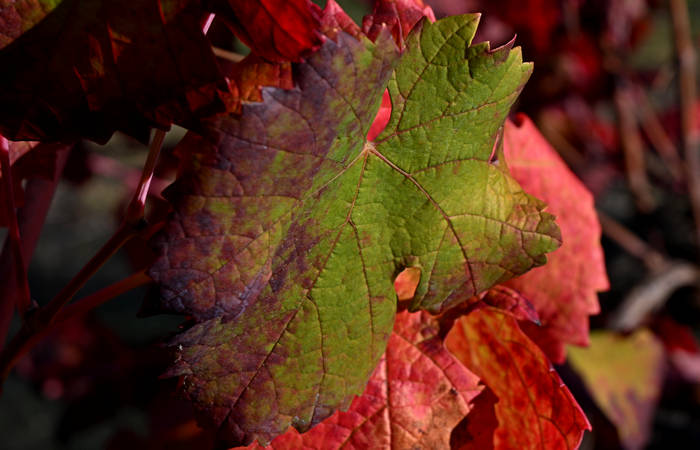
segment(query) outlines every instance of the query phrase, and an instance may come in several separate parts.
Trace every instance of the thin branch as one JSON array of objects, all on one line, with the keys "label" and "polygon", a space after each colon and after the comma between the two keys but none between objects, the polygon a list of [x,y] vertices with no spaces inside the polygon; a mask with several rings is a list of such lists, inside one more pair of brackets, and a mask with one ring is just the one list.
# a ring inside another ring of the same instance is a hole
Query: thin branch
[{"label": "thin branch", "polygon": [[642,128],[645,134],[664,162],[670,174],[676,182],[684,182],[683,165],[676,147],[663,127],[650,101],[646,92],[638,85],[635,90],[636,92],[636,101],[637,109]]},{"label": "thin branch", "polygon": [[611,218],[601,211],[597,211],[603,234],[613,241],[628,253],[642,261],[649,270],[653,272],[658,272],[666,268],[669,264],[666,257],[651,247],[623,225]]},{"label": "thin branch", "polygon": [[237,63],[243,60],[246,56],[233,52],[217,47],[212,46],[212,50],[214,54],[218,57],[232,62]]},{"label": "thin branch", "polygon": [[156,163],[165,135],[163,131],[157,129],[144,167],[139,185],[128,207],[125,219],[113,235],[68,284],[47,304],[38,309],[28,317],[20,330],[0,357],[3,361],[13,359],[12,353],[23,347],[24,343],[56,322],[56,317],[59,312],[97,271],[127,242],[136,236],[152,233],[151,228],[147,227],[143,219],[145,204]]},{"label": "thin branch", "polygon": [[27,266],[25,263],[22,252],[22,240],[17,218],[13,187],[12,173],[9,152],[9,144],[6,138],[0,135],[0,165],[2,169],[2,178],[4,186],[5,206],[5,214],[9,223],[9,228],[10,250],[12,254],[16,286],[20,293],[16,297],[16,302],[17,309],[22,316],[30,309],[32,304],[30,291],[27,276]]},{"label": "thin branch", "polygon": [[627,178],[629,186],[635,198],[638,208],[645,213],[654,209],[655,203],[650,182],[647,175],[644,153],[644,146],[637,123],[632,94],[629,87],[617,87],[614,98],[619,120],[620,137],[625,158]]},{"label": "thin branch", "polygon": [[72,320],[82,316],[96,307],[131,290],[152,282],[151,278],[146,275],[145,270],[141,270],[127,278],[102,289],[67,306],[56,314],[53,321],[41,329],[32,331],[28,328],[23,328],[12,340],[0,357],[0,380],[4,380],[22,356],[26,355],[29,351],[49,334]]},{"label": "thin branch", "polygon": [[[59,145],[56,150],[56,160],[55,171],[50,181],[38,178],[33,178],[28,181],[25,190],[25,205],[18,210],[17,217],[22,238],[22,251],[24,262],[28,264],[36,246],[61,175],[66,164],[71,146]],[[10,251],[10,240],[8,235],[0,257],[0,275],[4,281],[0,285],[0,342],[4,343],[10,324],[18,291]]]},{"label": "thin branch", "polygon": [[131,224],[135,224],[143,218],[144,214],[145,205],[156,165],[162,145],[166,135],[165,131],[158,129],[155,132],[153,140],[149,148],[149,152],[141,176],[140,182],[130,203],[127,209],[125,221]]},{"label": "thin branch", "polygon": [[692,210],[696,228],[696,242],[700,247],[700,131],[698,127],[696,113],[697,94],[696,79],[697,72],[696,63],[696,54],[691,35],[687,4],[685,0],[669,0],[676,50],[679,63],[679,90],[681,113],[681,123],[686,174]]},{"label": "thin branch", "polygon": [[208,34],[208,32],[215,18],[215,13],[211,13],[206,16],[202,23],[202,31],[204,35]]},{"label": "thin branch", "polygon": [[610,328],[621,331],[630,331],[641,325],[648,315],[660,309],[674,291],[683,286],[699,283],[700,279],[700,268],[693,264],[682,261],[671,261],[655,250],[625,227],[598,210],[599,220],[602,228],[603,234],[614,241],[627,252],[641,260],[647,267],[650,273],[641,284],[632,289],[611,317],[609,324]]},{"label": "thin branch", "polygon": [[127,242],[138,234],[138,229],[125,221],[105,244],[53,299],[49,303],[37,310],[28,323],[28,328],[32,328],[36,332],[51,324],[59,310],[69,302],[73,297],[96,272],[100,268]]},{"label": "thin branch", "polygon": [[652,275],[639,284],[627,295],[610,320],[610,328],[621,331],[630,331],[637,328],[652,313],[661,308],[674,291],[683,286],[697,284],[700,280],[700,270],[696,265],[685,262],[676,262],[671,264],[665,269]]}]

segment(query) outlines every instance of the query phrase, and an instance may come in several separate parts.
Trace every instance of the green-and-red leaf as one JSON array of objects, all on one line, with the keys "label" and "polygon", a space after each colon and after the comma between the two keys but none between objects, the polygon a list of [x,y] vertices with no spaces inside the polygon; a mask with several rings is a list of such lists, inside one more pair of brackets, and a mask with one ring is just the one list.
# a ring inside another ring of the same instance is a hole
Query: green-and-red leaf
[{"label": "green-and-red leaf", "polygon": [[206,123],[201,136],[190,134],[181,145],[181,154],[190,155],[183,174],[167,195],[176,212],[155,242],[161,256],[150,272],[160,285],[162,308],[191,315],[199,323],[176,339],[178,359],[170,374],[183,376],[183,390],[210,424],[220,427],[222,438],[247,443],[254,439],[269,440],[293,425],[302,432],[348,404],[361,391],[387,345],[395,314],[394,278],[406,267],[418,267],[422,274],[410,307],[440,312],[545,260],[544,254],[558,246],[558,231],[551,216],[542,211],[545,204],[525,194],[503,168],[489,159],[507,112],[530,74],[530,66],[522,63],[520,52],[506,48],[493,52],[484,44],[470,46],[478,20],[474,15],[449,18],[415,30],[388,86],[394,108],[388,125],[372,144],[365,139],[398,53],[388,33],[380,34],[375,44],[340,33],[294,69],[297,90],[262,89],[264,103],[243,105],[243,114],[220,116]]},{"label": "green-and-red leaf", "polygon": [[[452,429],[469,413],[471,402],[481,389],[478,385],[478,379],[444,349],[437,322],[425,312],[414,313],[402,312],[397,315],[394,330],[389,340],[386,352],[370,379],[363,395],[355,399],[347,412],[337,412],[307,432],[302,434],[293,429],[273,440],[268,448],[276,450],[309,449],[330,450],[334,449],[393,448],[399,449],[420,448],[433,449],[448,448]],[[250,448],[261,448],[256,445]]]}]

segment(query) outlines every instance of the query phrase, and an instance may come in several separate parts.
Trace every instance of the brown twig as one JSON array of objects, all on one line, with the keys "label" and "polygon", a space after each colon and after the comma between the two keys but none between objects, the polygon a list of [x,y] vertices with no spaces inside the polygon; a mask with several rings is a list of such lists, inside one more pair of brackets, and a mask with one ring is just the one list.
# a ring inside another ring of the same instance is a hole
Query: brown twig
[{"label": "brown twig", "polygon": [[627,295],[610,320],[610,328],[621,331],[630,331],[641,325],[647,316],[661,308],[674,291],[681,287],[698,283],[700,279],[700,270],[696,265],[685,262],[674,262],[665,269],[650,276],[637,286]]},{"label": "brown twig", "polygon": [[697,73],[696,64],[696,54],[692,40],[686,0],[669,0],[669,4],[674,33],[676,50],[679,64],[679,90],[681,113],[681,122],[683,146],[685,162],[686,176],[693,215],[696,227],[696,236],[697,244],[700,245],[700,132],[697,121],[696,112],[697,95],[696,78]]},{"label": "brown twig", "polygon": [[232,62],[237,63],[243,60],[246,56],[233,52],[217,47],[212,47],[213,54],[218,57]]},{"label": "brown twig", "polygon": [[682,286],[697,283],[700,279],[700,268],[693,264],[681,261],[671,261],[663,255],[652,248],[624,226],[598,210],[599,220],[602,228],[603,234],[614,241],[631,255],[641,260],[649,270],[649,276],[629,293],[611,317],[610,322],[610,328],[621,331],[629,331],[638,327],[648,315],[660,308],[675,290]]},{"label": "brown twig", "polygon": [[149,152],[141,176],[140,182],[128,207],[126,213],[125,222],[134,225],[143,218],[144,214],[145,205],[148,194],[161,148],[166,135],[165,131],[158,129],[155,132],[153,140],[149,148]]},{"label": "brown twig", "polygon": [[642,261],[651,272],[659,272],[668,267],[669,263],[666,257],[654,249],[628,229],[623,225],[611,218],[601,211],[597,211],[603,234],[613,241],[628,253]]},{"label": "brown twig", "polygon": [[684,182],[683,165],[676,147],[664,129],[645,91],[638,85],[635,90],[636,92],[636,101],[637,109],[642,128],[650,142],[663,160],[670,174],[676,182]]},{"label": "brown twig", "polygon": [[654,209],[655,203],[650,183],[648,179],[644,151],[644,144],[640,134],[636,118],[632,93],[628,87],[617,87],[614,98],[619,120],[620,137],[624,155],[628,184],[635,198],[637,206],[642,212],[649,212]]}]

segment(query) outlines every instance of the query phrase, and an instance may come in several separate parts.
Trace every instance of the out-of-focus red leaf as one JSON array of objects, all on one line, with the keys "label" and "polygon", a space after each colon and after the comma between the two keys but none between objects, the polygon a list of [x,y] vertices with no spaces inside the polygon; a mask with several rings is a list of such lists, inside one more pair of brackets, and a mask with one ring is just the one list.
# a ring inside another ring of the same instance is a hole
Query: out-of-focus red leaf
[{"label": "out-of-focus red leaf", "polygon": [[520,329],[516,320],[509,314],[491,307],[485,307],[473,311],[457,320],[445,339],[446,347],[488,386],[498,398],[495,409],[499,424],[494,433],[494,449],[537,449],[544,450],[577,448],[585,430],[590,428],[588,421],[573,397],[541,350]]},{"label": "out-of-focus red leaf", "polygon": [[665,358],[663,346],[649,330],[640,330],[629,336],[625,337],[610,332],[600,331],[591,334],[591,344],[589,348],[569,348],[569,362],[581,377],[596,403],[616,427],[623,446],[630,450],[643,448],[648,439],[651,422],[662,385],[665,366]]},{"label": "out-of-focus red leaf", "polygon": [[[373,374],[363,395],[355,399],[347,412],[338,411],[303,435],[292,428],[272,441],[268,448],[278,450],[284,449],[391,448],[401,449],[418,448],[434,449],[449,448],[450,435],[453,429],[471,410],[470,402],[479,394],[478,378],[467,369],[444,349],[437,322],[427,312],[412,313],[402,312],[397,314],[394,330],[390,338],[386,352]],[[246,448],[257,449],[261,448],[257,443]]]},{"label": "out-of-focus red leaf", "polygon": [[431,22],[435,22],[435,16],[430,6],[426,6],[422,0],[378,0],[374,2],[374,6],[372,14],[367,16],[363,19],[363,31],[370,39],[374,41],[385,25],[390,30],[399,48],[403,48],[405,40],[409,33],[418,22],[424,17],[428,18]]},{"label": "out-of-focus red leaf", "polygon": [[[223,107],[218,97],[218,90],[226,91],[227,87],[218,69],[209,43],[200,28],[201,9],[195,0],[134,0],[127,2],[100,0],[64,0],[47,16],[0,51],[0,133],[12,140],[65,140],[77,137],[85,137],[104,143],[116,129],[144,139],[149,127],[167,128],[172,122],[186,124],[200,115],[213,113]],[[37,3],[30,6],[37,10],[41,7]]]},{"label": "out-of-focus red leaf", "polygon": [[594,207],[592,195],[569,169],[528,118],[520,114],[517,125],[509,121],[505,124],[504,151],[510,172],[527,193],[542,199],[548,204],[548,212],[554,214],[562,233],[563,244],[560,248],[548,256],[548,263],[506,283],[533,302],[543,326],[524,325],[524,329],[535,341],[539,343],[553,361],[562,363],[565,356],[564,343],[586,345],[588,341],[588,316],[599,312],[597,293],[609,287],[600,240],[600,227]]},{"label": "out-of-focus red leaf", "polygon": [[684,379],[693,382],[700,383],[700,346],[691,328],[685,325],[679,323],[668,317],[660,317],[655,320],[652,329],[656,335],[662,342],[666,350],[669,359],[671,363]]},{"label": "out-of-focus red leaf", "polygon": [[299,61],[305,54],[318,48],[322,42],[322,38],[319,32],[320,22],[320,9],[309,0],[212,0],[211,4],[213,11],[217,13],[239,38],[251,48],[252,52],[265,59],[276,62],[293,61]]}]

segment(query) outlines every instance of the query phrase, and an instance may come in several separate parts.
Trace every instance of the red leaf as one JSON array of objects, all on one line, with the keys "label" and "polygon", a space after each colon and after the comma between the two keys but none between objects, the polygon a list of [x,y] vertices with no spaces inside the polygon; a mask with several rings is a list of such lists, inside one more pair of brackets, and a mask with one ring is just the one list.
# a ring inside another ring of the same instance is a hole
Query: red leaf
[{"label": "red leaf", "polygon": [[[220,64],[229,81],[230,96],[226,97],[228,112],[241,113],[242,102],[263,102],[261,87],[275,87],[283,89],[292,89],[294,85],[291,62],[287,61],[271,62],[266,60],[256,53],[251,53],[241,61],[233,64],[222,60]],[[359,39],[361,32],[358,26],[354,22],[338,5],[335,1],[329,0],[322,13],[320,19],[320,32],[329,37],[336,40],[339,31],[344,31]],[[388,113],[385,121],[388,122]]]},{"label": "red leaf", "polygon": [[250,47],[253,53],[270,61],[278,62],[289,61],[300,61],[303,55],[318,48],[323,41],[319,32],[320,22],[319,8],[309,0],[215,0],[213,3],[214,9],[224,21],[240,39]]},{"label": "red leaf", "polygon": [[508,314],[491,307],[478,309],[457,320],[445,340],[446,347],[488,386],[498,398],[495,408],[499,424],[494,433],[494,449],[574,449],[580,444],[584,431],[591,426],[573,397],[540,349],[521,331],[515,319]]},{"label": "red leaf", "polygon": [[[66,140],[76,137],[86,137],[103,143],[117,129],[138,137],[146,137],[148,127],[168,127],[173,121],[186,124],[201,114],[213,113],[222,108],[217,90],[225,91],[227,87],[218,69],[209,42],[200,30],[199,18],[202,12],[194,1],[180,0],[134,0],[127,2],[100,0],[65,0],[40,22],[0,51],[0,133],[11,140]],[[33,7],[37,11],[41,7],[36,3]]]},{"label": "red leaf", "polygon": [[335,40],[339,31],[343,31],[359,39],[362,32],[359,27],[343,10],[336,2],[335,0],[328,0],[322,14],[320,29],[323,34]]},{"label": "red leaf", "polygon": [[422,0],[378,0],[374,2],[374,6],[372,14],[367,16],[363,19],[363,31],[370,39],[374,41],[385,25],[390,30],[399,48],[403,48],[405,40],[409,33],[413,28],[423,17],[427,17],[431,22],[435,22],[435,16],[430,6],[425,6]]},{"label": "red leaf", "polygon": [[600,245],[600,227],[594,207],[592,195],[568,168],[527,117],[520,114],[517,125],[509,121],[505,125],[504,150],[510,172],[527,193],[542,199],[548,204],[548,212],[554,214],[562,233],[563,245],[548,256],[548,263],[506,283],[532,301],[542,322],[541,328],[525,324],[525,332],[541,345],[554,362],[564,362],[564,343],[588,345],[588,316],[599,312],[597,291],[608,289],[609,285],[605,270],[602,249]]},{"label": "red leaf", "polygon": [[390,119],[392,109],[391,98],[387,89],[383,95],[380,107],[367,135],[367,140],[372,141],[384,130]]},{"label": "red leaf", "polygon": [[493,450],[493,434],[498,425],[498,420],[495,413],[495,406],[498,400],[492,390],[485,386],[482,392],[474,399],[472,410],[454,430],[451,437],[451,448],[459,450]]},{"label": "red leaf", "polygon": [[668,317],[661,317],[656,319],[653,326],[653,330],[658,338],[662,341],[670,361],[674,367],[686,380],[697,383],[700,382],[700,347],[692,329],[686,325],[681,324]]},{"label": "red leaf", "polygon": [[[414,313],[403,312],[398,314],[386,352],[373,374],[363,395],[355,399],[347,412],[337,412],[307,432],[302,434],[292,428],[272,441],[268,448],[277,450],[286,449],[388,448],[406,449],[413,448],[449,448],[450,432],[470,411],[470,403],[479,392],[478,379],[444,349],[436,321],[426,312]],[[253,449],[262,448],[255,444],[246,448]]]}]

